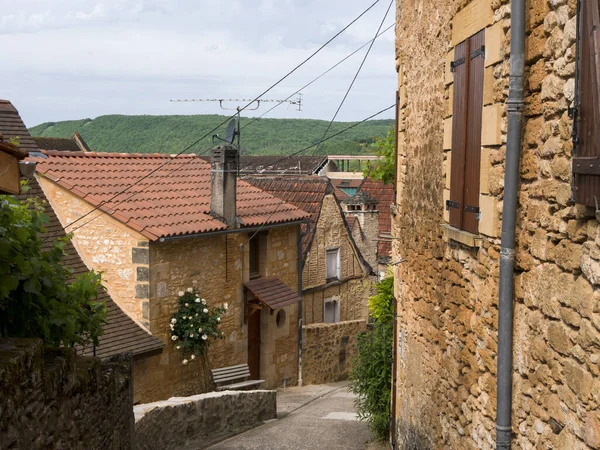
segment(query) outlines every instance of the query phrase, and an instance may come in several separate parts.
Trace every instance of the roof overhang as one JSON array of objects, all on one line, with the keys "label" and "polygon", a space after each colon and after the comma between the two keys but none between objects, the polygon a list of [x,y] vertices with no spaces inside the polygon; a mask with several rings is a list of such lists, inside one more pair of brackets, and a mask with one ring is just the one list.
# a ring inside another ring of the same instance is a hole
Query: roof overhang
[{"label": "roof overhang", "polygon": [[286,285],[277,277],[270,277],[268,278],[257,278],[244,283],[245,288],[253,294],[258,300],[272,311],[301,301],[301,297]]}]

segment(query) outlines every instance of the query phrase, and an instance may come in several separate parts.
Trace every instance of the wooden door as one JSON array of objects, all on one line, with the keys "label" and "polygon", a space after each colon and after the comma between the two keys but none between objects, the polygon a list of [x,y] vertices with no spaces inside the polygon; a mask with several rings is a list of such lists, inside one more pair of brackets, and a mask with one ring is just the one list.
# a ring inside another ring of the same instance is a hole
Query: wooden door
[{"label": "wooden door", "polygon": [[260,323],[261,309],[252,309],[248,318],[248,364],[252,380],[253,379],[260,379]]}]

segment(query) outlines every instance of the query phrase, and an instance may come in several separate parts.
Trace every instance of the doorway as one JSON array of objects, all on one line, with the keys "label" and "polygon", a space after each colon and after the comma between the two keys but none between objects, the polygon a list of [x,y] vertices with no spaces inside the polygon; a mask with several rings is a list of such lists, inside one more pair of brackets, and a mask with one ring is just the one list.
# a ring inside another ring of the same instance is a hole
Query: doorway
[{"label": "doorway", "polygon": [[252,379],[260,379],[260,338],[261,308],[251,308],[248,320],[248,363],[250,374]]}]

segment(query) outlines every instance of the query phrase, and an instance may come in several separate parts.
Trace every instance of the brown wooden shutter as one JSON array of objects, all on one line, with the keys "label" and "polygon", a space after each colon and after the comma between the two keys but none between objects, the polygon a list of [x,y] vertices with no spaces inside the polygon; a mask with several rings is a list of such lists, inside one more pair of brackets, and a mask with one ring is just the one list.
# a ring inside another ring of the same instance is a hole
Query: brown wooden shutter
[{"label": "brown wooden shutter", "polygon": [[481,138],[482,130],[483,88],[484,60],[484,29],[469,39],[469,62],[468,67],[469,73],[467,119],[467,132],[464,176],[465,180],[464,192],[463,223],[462,229],[475,234],[478,234],[479,210],[480,177]]},{"label": "brown wooden shutter", "polygon": [[453,103],[452,130],[452,143],[450,184],[450,198],[445,206],[449,211],[449,217],[450,225],[457,228],[462,228],[464,204],[463,202],[465,157],[466,149],[468,81],[468,40],[459,44],[455,47],[454,60],[452,64],[452,69],[454,73],[453,82],[454,86]]},{"label": "brown wooden shutter", "polygon": [[596,206],[596,202],[600,203],[600,0],[582,0],[580,10],[578,29],[579,33],[579,43],[577,51],[577,66],[578,70],[575,131],[575,156],[573,160],[574,188],[574,198],[577,203],[590,206]]},{"label": "brown wooden shutter", "polygon": [[454,79],[454,88],[452,130],[451,182],[450,199],[446,206],[450,213],[450,225],[473,233],[478,234],[480,178],[481,135],[483,99],[484,46],[485,30],[483,30],[455,47],[455,58],[453,63]]}]

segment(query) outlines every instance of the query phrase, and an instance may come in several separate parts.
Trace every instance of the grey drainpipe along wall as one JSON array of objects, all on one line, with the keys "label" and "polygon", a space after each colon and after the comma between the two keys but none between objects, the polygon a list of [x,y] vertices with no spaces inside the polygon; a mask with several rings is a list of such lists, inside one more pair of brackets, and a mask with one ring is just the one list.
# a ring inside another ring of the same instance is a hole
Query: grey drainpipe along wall
[{"label": "grey drainpipe along wall", "polygon": [[512,410],[512,373],[514,277],[514,250],[519,172],[522,123],[525,26],[525,0],[511,0],[511,28],[510,73],[508,105],[508,129],[506,151],[500,263],[498,329],[497,386],[496,449],[510,449],[512,434],[511,416]]}]

